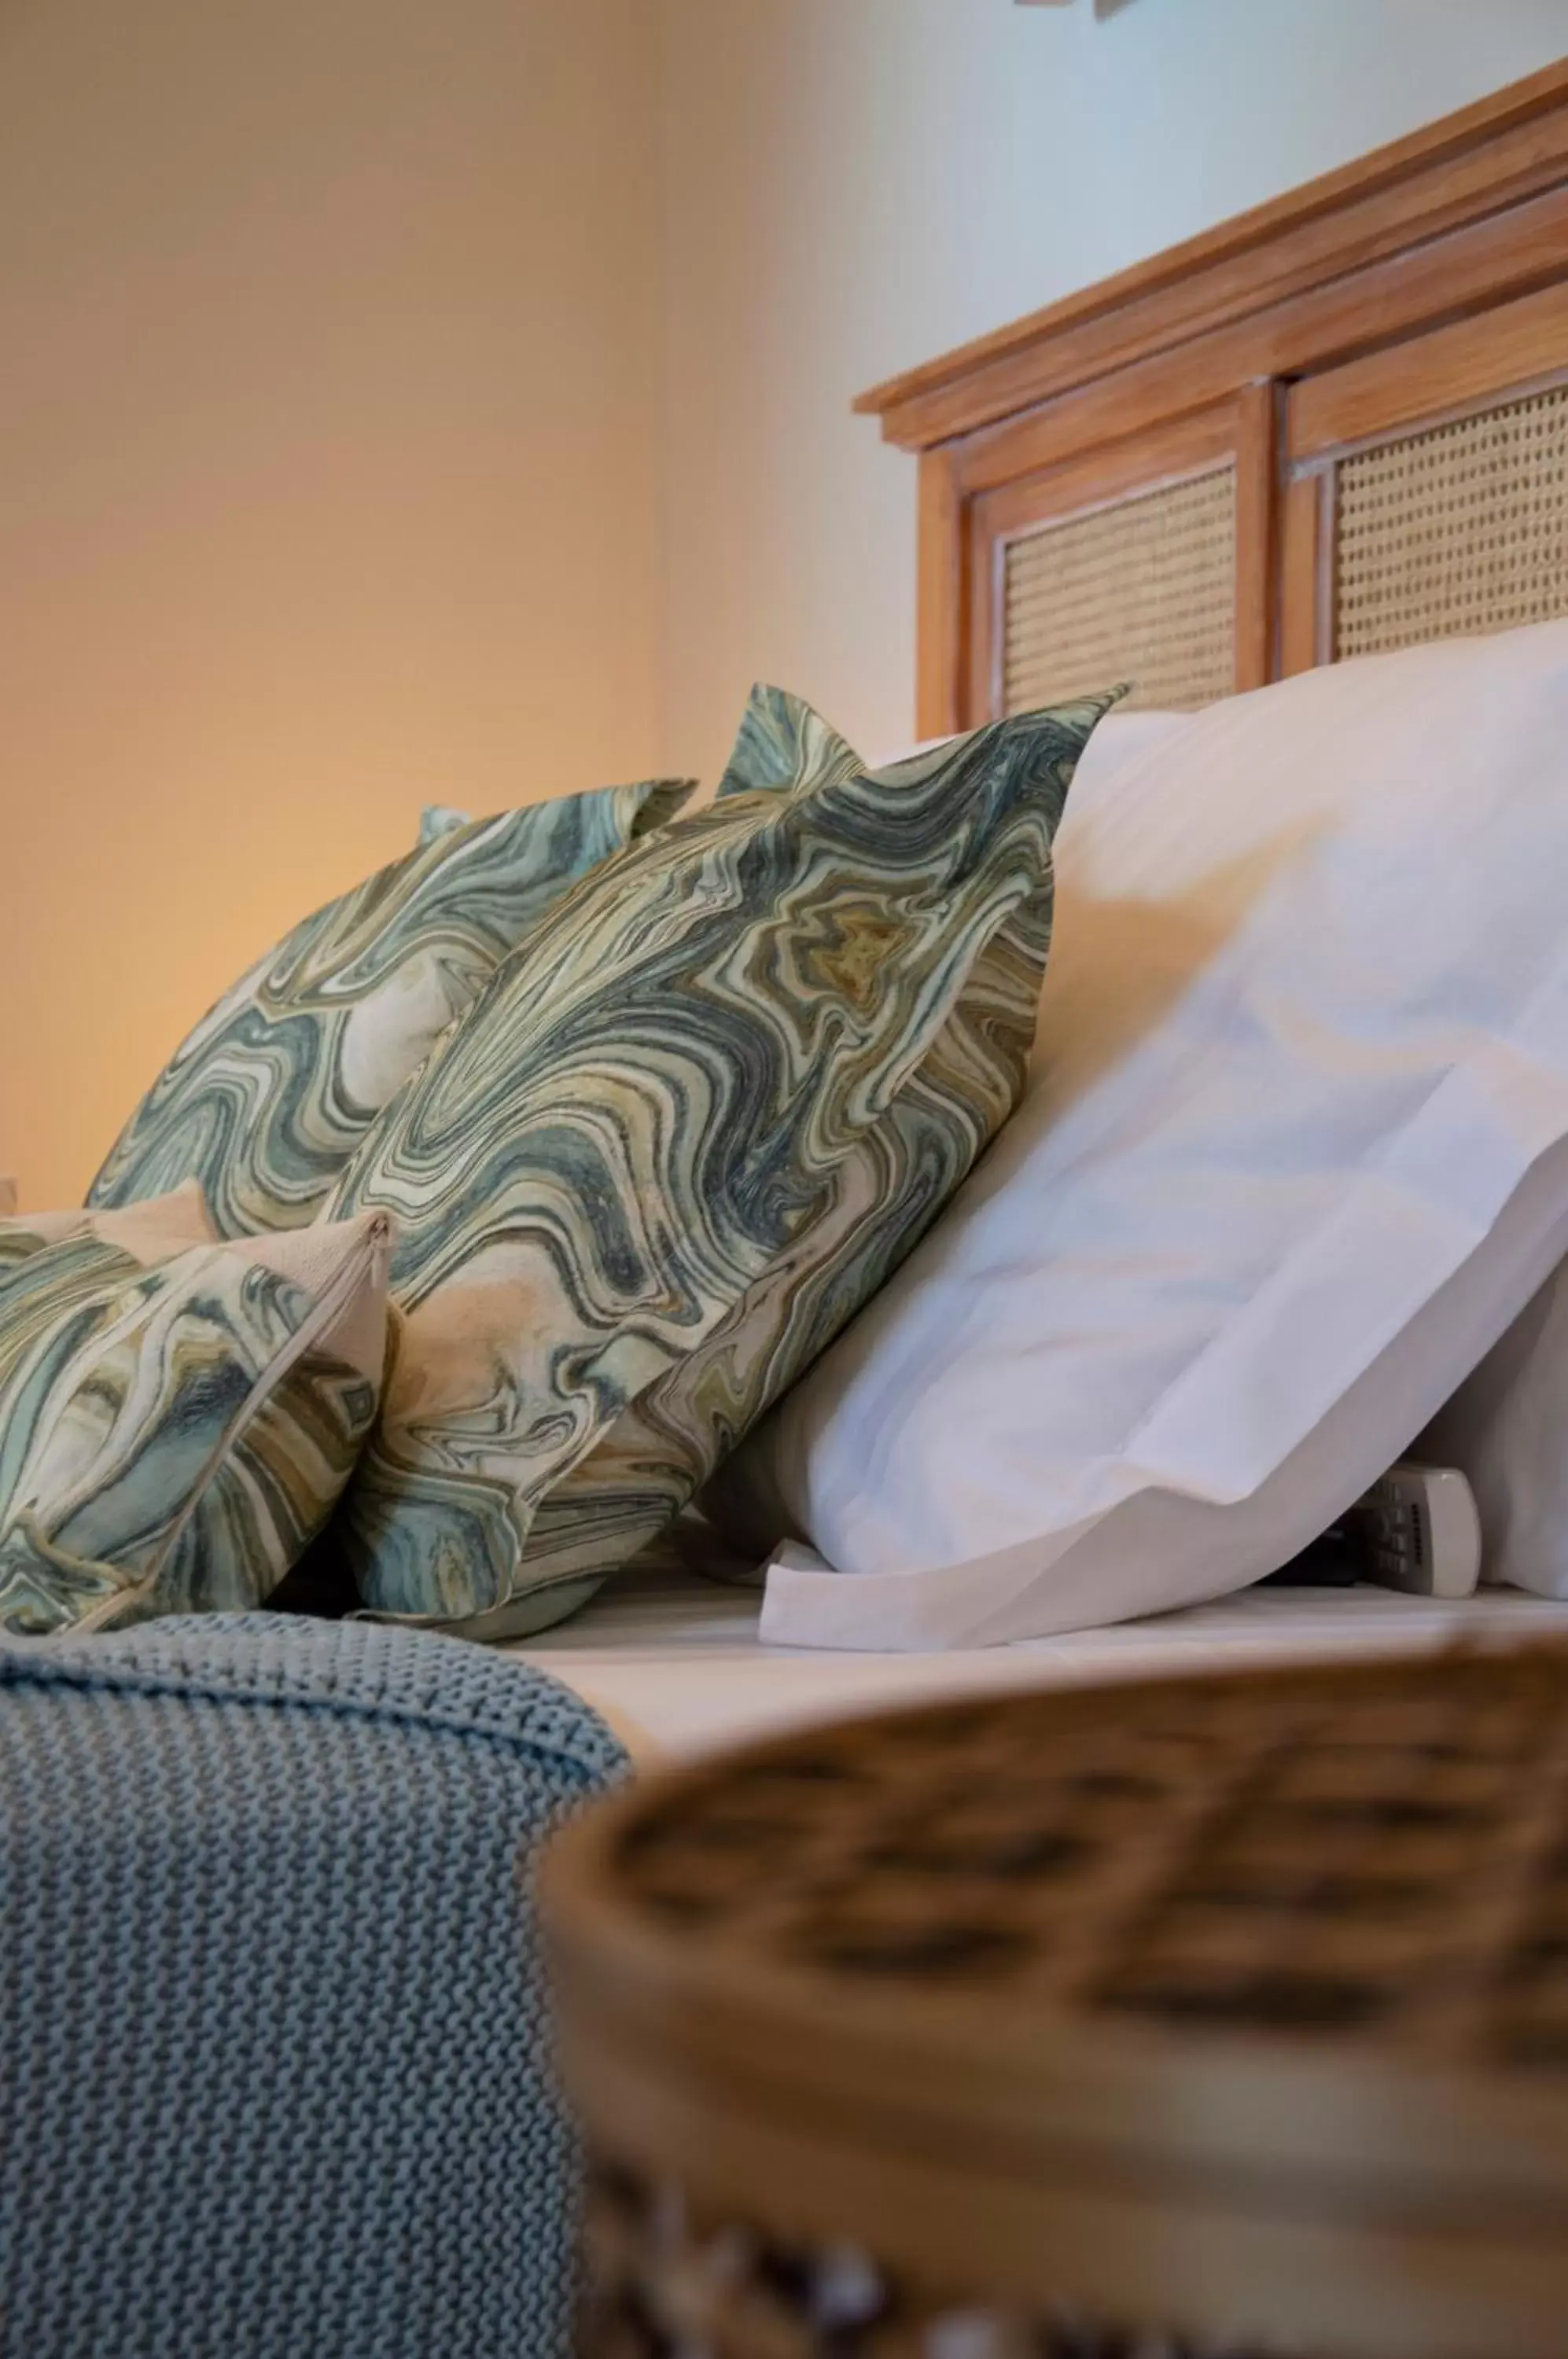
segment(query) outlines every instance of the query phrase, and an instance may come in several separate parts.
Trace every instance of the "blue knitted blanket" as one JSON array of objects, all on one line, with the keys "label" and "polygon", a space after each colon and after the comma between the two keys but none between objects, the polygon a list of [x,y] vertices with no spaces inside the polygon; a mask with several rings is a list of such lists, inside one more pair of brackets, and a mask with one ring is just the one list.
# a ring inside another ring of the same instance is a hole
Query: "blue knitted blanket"
[{"label": "blue knitted blanket", "polygon": [[16,2359],[565,2359],[570,2341],[577,2163],[572,2129],[554,2090],[529,1885],[541,1838],[626,1767],[617,1742],[578,1698],[543,1675],[462,1643],[414,1631],[264,1614],[169,1619],[114,1636],[0,1651],[0,2354]]}]

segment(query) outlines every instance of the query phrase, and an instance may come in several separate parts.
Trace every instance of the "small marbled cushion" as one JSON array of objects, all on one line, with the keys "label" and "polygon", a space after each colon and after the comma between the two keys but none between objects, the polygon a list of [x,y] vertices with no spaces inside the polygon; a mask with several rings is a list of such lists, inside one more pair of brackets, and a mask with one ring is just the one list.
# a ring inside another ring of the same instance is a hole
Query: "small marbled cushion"
[{"label": "small marbled cushion", "polygon": [[14,1637],[120,1626],[164,1614],[248,1609],[265,1601],[320,1528],[339,1496],[375,1417],[387,1352],[387,1218],[371,1213],[354,1221],[241,1243],[197,1242],[149,1264],[142,1256],[169,1243],[169,1233],[117,1216],[118,1236],[89,1225],[0,1269],[0,1630]]},{"label": "small marbled cushion", "polygon": [[15,1350],[24,1331],[25,1304],[36,1299],[43,1304],[45,1320],[62,1314],[80,1297],[86,1299],[101,1283],[104,1246],[120,1248],[139,1266],[151,1266],[193,1246],[216,1241],[199,1185],[191,1181],[169,1194],[119,1210],[82,1209],[16,1216],[0,1223],[0,1364],[7,1349]]},{"label": "small marbled cushion", "polygon": [[121,1210],[86,1208],[15,1215],[0,1219],[0,1286],[8,1273],[42,1250],[75,1240],[89,1239],[125,1245],[143,1264],[156,1261],[192,1245],[214,1241],[215,1234],[199,1183],[189,1181],[167,1194]]},{"label": "small marbled cushion", "polygon": [[116,1207],[161,1194],[191,1177],[201,1184],[217,1234],[231,1237],[309,1223],[379,1110],[550,902],[593,867],[670,816],[690,791],[690,781],[656,781],[589,792],[447,829],[304,920],[231,988],[189,1036],[133,1114],[88,1191],[92,1207]]},{"label": "small marbled cushion", "polygon": [[[734,1433],[857,1300],[999,1120],[1022,1078],[1048,920],[1051,841],[1074,764],[1108,697],[997,724],[925,761],[871,776],[800,707],[763,697],[749,719],[759,792],[736,791],[631,852],[547,916],[376,1125],[330,1203],[335,1215],[387,1208],[400,1224],[392,1286],[403,1324],[380,1421],[337,1527],[367,1606],[498,1638],[557,1620],[668,1521]],[[887,1120],[909,1092],[932,1102],[929,1173],[906,1169],[906,1136]],[[959,1012],[980,962],[996,967],[974,1012]],[[888,1238],[876,1232],[876,1192],[896,1196]]]}]

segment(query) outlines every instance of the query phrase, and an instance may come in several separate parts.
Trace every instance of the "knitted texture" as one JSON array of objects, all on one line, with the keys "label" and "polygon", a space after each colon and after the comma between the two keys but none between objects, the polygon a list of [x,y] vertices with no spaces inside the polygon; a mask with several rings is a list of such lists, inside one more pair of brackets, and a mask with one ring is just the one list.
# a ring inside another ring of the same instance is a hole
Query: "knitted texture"
[{"label": "knitted texture", "polygon": [[578,2165],[574,2136],[554,2092],[530,1885],[539,1842],[573,1807],[620,1776],[626,1756],[588,1707],[549,1678],[459,1642],[405,1629],[249,1614],[171,1619],[117,1636],[0,1650],[0,2354],[15,2359],[564,2359],[570,2344]]}]

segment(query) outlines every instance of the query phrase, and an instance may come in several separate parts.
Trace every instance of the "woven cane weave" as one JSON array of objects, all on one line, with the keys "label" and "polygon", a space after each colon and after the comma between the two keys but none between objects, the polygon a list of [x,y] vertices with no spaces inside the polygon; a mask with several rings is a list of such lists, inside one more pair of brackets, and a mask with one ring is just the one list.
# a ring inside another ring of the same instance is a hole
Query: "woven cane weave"
[{"label": "woven cane weave", "polygon": [[1233,466],[1041,527],[1007,545],[1004,592],[1003,710],[1011,714],[1078,694],[1111,677],[1133,680],[1127,709],[1192,709],[1232,692],[1235,663],[1236,496]]},{"label": "woven cane weave", "polygon": [[558,1973],[565,2066],[598,2159],[589,2351],[701,2359],[938,2359],[949,2350],[988,2359],[1218,2350],[1339,2359],[1559,2359],[1568,2303],[1568,1649],[1518,1652],[1015,1696],[848,1723],[707,1764],[593,1815],[550,1865],[546,1919]]},{"label": "woven cane weave", "polygon": [[1340,464],[1337,484],[1335,652],[1339,658],[1367,654],[1450,636],[1488,632],[1559,616],[1568,611],[1568,388],[1563,386],[1356,454]]}]

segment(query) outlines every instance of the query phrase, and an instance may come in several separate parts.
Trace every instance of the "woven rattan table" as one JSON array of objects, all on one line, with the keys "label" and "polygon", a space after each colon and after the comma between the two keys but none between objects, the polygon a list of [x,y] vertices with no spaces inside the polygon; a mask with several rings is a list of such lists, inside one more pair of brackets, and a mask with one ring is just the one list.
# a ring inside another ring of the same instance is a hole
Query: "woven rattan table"
[{"label": "woven rattan table", "polygon": [[546,1874],[564,2069],[594,2155],[585,2350],[596,2359],[917,2359],[1240,2352],[1339,2359],[1562,2359],[1568,2351],[1568,1651],[1530,1651],[1025,1695],[866,1720],[765,1745],[629,1789],[570,1832]]}]

